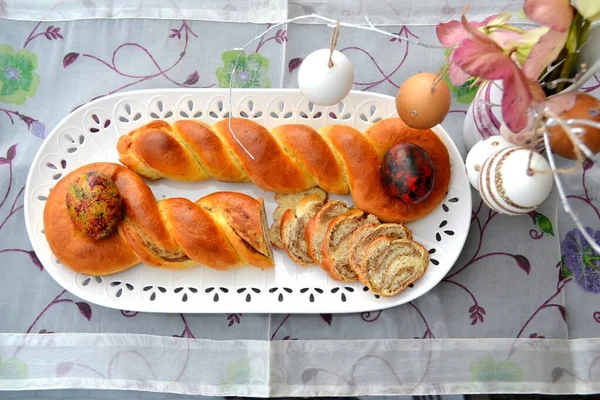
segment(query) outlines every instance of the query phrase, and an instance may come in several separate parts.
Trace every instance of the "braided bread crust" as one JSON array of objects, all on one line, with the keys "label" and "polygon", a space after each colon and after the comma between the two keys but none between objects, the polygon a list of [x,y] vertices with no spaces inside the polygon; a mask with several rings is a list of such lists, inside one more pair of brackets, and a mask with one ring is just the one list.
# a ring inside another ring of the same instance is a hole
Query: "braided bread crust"
[{"label": "braided bread crust", "polygon": [[[120,165],[111,163],[93,163],[79,168],[62,178],[49,194],[44,211],[44,226],[46,238],[53,253],[64,264],[77,272],[93,275],[105,275],[125,270],[141,262],[151,266],[173,269],[188,268],[199,264],[221,270],[225,270],[246,265],[267,269],[274,266],[269,240],[263,201],[240,193],[228,192],[217,192],[204,197],[195,202],[182,198],[165,199],[157,202],[152,192],[139,175]],[[123,202],[123,217],[116,232],[104,239],[95,240],[78,230],[70,219],[65,200],[69,185],[77,175],[93,171],[109,176],[117,186]]]},{"label": "braided bread crust", "polygon": [[[439,137],[431,130],[418,130],[408,127],[398,118],[390,118],[374,124],[363,134],[348,125],[329,125],[317,131],[306,125],[282,125],[269,131],[254,121],[240,118],[231,118],[231,129],[239,141],[230,133],[229,120],[222,120],[212,126],[193,120],[178,121],[171,125],[163,121],[155,121],[141,127],[120,138],[117,147],[122,163],[139,174],[151,179],[166,178],[187,181],[199,181],[211,179],[227,182],[252,182],[264,190],[280,193],[296,193],[318,186],[329,192],[339,194],[351,194],[356,207],[373,214],[385,222],[409,222],[420,218],[432,211],[445,196],[450,180],[450,158],[447,149]],[[419,203],[407,204],[388,194],[382,184],[379,171],[383,156],[390,147],[401,142],[414,144],[423,148],[431,157],[436,173],[433,189],[428,197]]]}]

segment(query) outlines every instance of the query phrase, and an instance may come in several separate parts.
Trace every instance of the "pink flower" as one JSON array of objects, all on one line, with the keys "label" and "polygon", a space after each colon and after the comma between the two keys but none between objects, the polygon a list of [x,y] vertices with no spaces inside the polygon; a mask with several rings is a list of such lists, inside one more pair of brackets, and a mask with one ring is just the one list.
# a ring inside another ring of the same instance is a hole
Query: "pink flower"
[{"label": "pink flower", "polygon": [[[439,42],[448,47],[453,47],[460,44],[464,40],[469,38],[469,32],[460,21],[455,20],[445,23],[441,23],[436,26],[436,32]],[[518,40],[521,35],[520,33],[502,29],[496,29],[488,33],[490,38],[503,48],[507,46],[507,43]],[[459,86],[465,83],[471,77],[458,67],[454,61],[454,53],[449,56],[451,61],[448,72],[452,85]],[[487,26],[499,26],[506,23],[510,18],[510,14],[493,15],[485,19],[481,22],[469,22],[469,26],[475,29],[480,29]]]},{"label": "pink flower", "polygon": [[546,26],[556,31],[563,32],[568,31],[573,17],[573,10],[570,4],[570,0],[524,0],[524,12],[528,19],[541,25]]},{"label": "pink flower", "polygon": [[543,70],[555,60],[557,59],[567,40],[569,28],[573,18],[573,9],[570,4],[570,0],[525,0],[524,5],[524,11],[527,17],[532,21],[551,29],[539,39],[539,40],[532,48],[527,58],[523,64],[523,69],[526,76],[530,79],[537,79]]},{"label": "pink flower", "polygon": [[[461,42],[468,37],[468,33],[460,21],[453,20],[446,23],[441,23],[436,26],[436,33],[440,42],[447,47],[453,47]],[[460,86],[466,82],[471,77],[459,68],[453,60],[454,54],[452,53],[450,57],[450,63],[448,71],[449,77],[453,85]],[[478,28],[484,26],[497,16],[492,16],[479,23],[477,22],[469,22],[473,27]]]},{"label": "pink flower", "polygon": [[507,127],[514,132],[520,132],[526,127],[528,110],[535,101],[540,101],[545,97],[541,87],[537,81],[528,79],[520,68],[512,59],[510,51],[506,51],[493,40],[467,21],[466,17],[462,15],[462,25],[467,32],[468,37],[461,40],[453,53],[453,63],[466,74],[488,80],[503,80],[502,115]]},{"label": "pink flower", "polygon": [[[440,42],[447,47],[453,47],[469,37],[469,34],[461,22],[462,21],[453,20],[446,23],[441,23],[436,26],[436,33]],[[492,22],[498,15],[493,15],[480,22],[469,22],[469,25],[474,28],[486,26],[491,20]]]}]

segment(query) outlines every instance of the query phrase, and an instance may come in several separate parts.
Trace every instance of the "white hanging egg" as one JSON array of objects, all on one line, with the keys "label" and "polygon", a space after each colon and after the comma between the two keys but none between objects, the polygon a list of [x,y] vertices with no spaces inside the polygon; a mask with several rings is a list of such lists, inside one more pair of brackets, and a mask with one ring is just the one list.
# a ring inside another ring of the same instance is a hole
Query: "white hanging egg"
[{"label": "white hanging egg", "polygon": [[333,63],[333,67],[329,67],[330,49],[320,49],[310,54],[303,60],[298,73],[298,85],[302,95],[312,103],[323,106],[329,106],[337,104],[345,98],[353,87],[354,75],[353,67],[349,59],[345,55],[335,49],[331,58]]},{"label": "white hanging egg", "polygon": [[534,210],[546,199],[552,190],[553,182],[553,177],[551,173],[528,173],[528,161],[531,155],[531,169],[541,171],[550,171],[550,167],[546,159],[538,153],[521,147],[510,147],[494,153],[483,163],[479,177],[479,186],[482,199],[490,208],[503,214],[514,215],[525,214]]},{"label": "white hanging egg", "polygon": [[468,178],[471,184],[475,189],[479,190],[479,176],[482,167],[487,158],[497,151],[510,147],[516,146],[500,136],[493,136],[478,142],[472,147],[467,156],[465,161],[465,165]]}]

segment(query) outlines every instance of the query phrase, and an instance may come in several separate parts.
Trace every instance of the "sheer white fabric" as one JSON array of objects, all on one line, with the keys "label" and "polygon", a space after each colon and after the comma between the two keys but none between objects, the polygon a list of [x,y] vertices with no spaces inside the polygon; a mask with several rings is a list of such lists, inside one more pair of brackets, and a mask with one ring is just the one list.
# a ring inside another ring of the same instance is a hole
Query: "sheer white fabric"
[{"label": "sheer white fabric", "polygon": [[[0,389],[12,390],[23,389],[93,388],[138,390],[210,395],[235,395],[261,397],[296,396],[337,396],[406,394],[505,393],[540,392],[556,394],[573,393],[586,394],[600,391],[600,368],[596,362],[600,356],[600,339],[570,340],[510,339],[361,340],[350,341],[218,341],[121,334],[65,334],[43,335],[1,334],[0,339],[0,353],[4,355],[4,379],[0,379]],[[12,372],[16,373],[11,378],[5,375]]]},{"label": "sheer white fabric", "polygon": [[[363,0],[299,0],[295,1],[281,0],[205,0],[201,1],[193,0],[170,1],[152,0],[136,0],[117,2],[110,0],[70,0],[58,1],[36,0],[4,0],[0,5],[0,16],[13,19],[35,21],[43,20],[50,21],[97,18],[181,18],[214,21],[263,23],[277,22],[300,15],[315,13],[354,23],[365,23],[364,17],[368,16],[373,23],[384,25],[413,24],[435,24],[443,20],[457,17],[466,5],[470,3],[470,15],[475,18],[502,11],[519,11],[519,3],[512,2],[500,5],[495,0],[479,0],[475,2],[464,0],[433,0],[425,2],[418,0],[389,0],[385,1]],[[319,23],[313,20],[306,20],[302,23]]]},{"label": "sheer white fabric", "polygon": [[[580,244],[554,193],[535,214],[516,217],[493,216],[474,196],[475,214],[467,244],[448,278],[426,295],[409,304],[379,312],[343,315],[193,315],[130,313],[89,304],[68,294],[37,264],[25,229],[21,195],[31,163],[46,134],[74,108],[99,96],[130,89],[223,86],[215,71],[226,65],[226,54],[267,29],[264,23],[314,11],[351,22],[362,22],[365,14],[375,22],[393,24],[386,30],[429,43],[437,43],[434,26],[402,27],[404,23],[429,24],[458,17],[466,0],[421,2],[405,1],[362,1],[328,2],[233,1],[177,2],[187,13],[184,18],[262,22],[262,25],[180,20],[173,9],[160,9],[158,1],[131,2],[117,7],[116,2],[97,0],[51,3],[29,0],[0,0],[0,55],[21,51],[35,66],[40,85],[19,105],[0,100],[0,272],[0,389],[98,388],[161,391],[191,394],[257,396],[293,396],[518,392],[565,393],[600,392],[600,339],[595,339],[600,325],[599,289],[578,276],[560,273],[561,241]],[[436,71],[444,60],[443,50],[423,48],[374,33],[342,29],[338,46],[355,64],[355,88],[394,95],[405,78],[419,71]],[[298,62],[317,48],[329,46],[332,31],[327,26],[288,25],[285,42],[274,32],[246,50],[267,62],[259,72],[268,76],[273,86],[296,87]],[[573,204],[589,226],[598,230],[599,167],[565,177]],[[455,99],[443,125],[463,151],[461,131],[466,106]],[[519,2],[475,1],[471,12],[485,14],[518,7]],[[599,90],[600,81],[592,80],[587,90]],[[39,23],[17,19],[41,20],[46,18],[60,20]],[[572,260],[589,255],[571,251]]]}]

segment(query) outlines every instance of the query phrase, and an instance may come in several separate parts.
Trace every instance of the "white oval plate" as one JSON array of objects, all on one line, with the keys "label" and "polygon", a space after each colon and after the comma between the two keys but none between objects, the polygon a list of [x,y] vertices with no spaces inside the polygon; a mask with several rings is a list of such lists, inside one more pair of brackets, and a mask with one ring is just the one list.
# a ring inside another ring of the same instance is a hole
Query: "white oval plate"
[{"label": "white oval plate", "polygon": [[[264,271],[250,267],[223,272],[201,267],[184,270],[167,270],[149,267],[141,264],[123,272],[99,278],[78,274],[61,264],[51,252],[44,235],[42,219],[45,199],[53,185],[64,175],[85,164],[100,161],[119,162],[116,147],[118,137],[154,119],[162,119],[172,123],[178,119],[195,118],[210,124],[228,117],[228,89],[157,89],[121,93],[98,99],[75,110],[59,123],[43,143],[30,168],[25,191],[25,215],[27,230],[35,252],[50,275],[67,290],[84,300],[103,306],[133,311],[185,313],[338,313],[367,311],[386,308],[409,302],[431,290],[449,271],[463,248],[469,229],[472,209],[470,188],[460,154],[448,134],[440,126],[433,128],[449,149],[452,167],[451,181],[447,196],[435,211],[418,221],[408,225],[417,241],[423,244],[431,253],[431,262],[425,274],[412,286],[393,298],[378,298],[359,283],[343,283],[332,280],[320,267],[298,267],[280,250],[275,251],[275,269]],[[354,91],[340,104],[332,107],[320,107],[308,102],[297,89],[235,89],[232,98],[235,115],[250,118],[268,128],[287,123],[303,123],[318,129],[327,124],[348,124],[362,131],[381,119],[396,116],[394,97]],[[264,198],[270,222],[276,205],[273,193],[264,191],[251,184],[233,184],[214,181],[186,183],[163,179],[149,184],[157,199],[180,196],[194,201],[210,192],[232,190]],[[332,196],[346,201],[352,205],[351,196]]]}]

